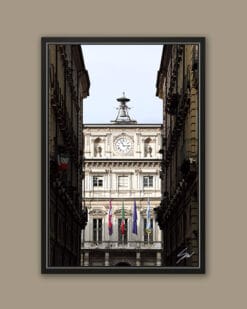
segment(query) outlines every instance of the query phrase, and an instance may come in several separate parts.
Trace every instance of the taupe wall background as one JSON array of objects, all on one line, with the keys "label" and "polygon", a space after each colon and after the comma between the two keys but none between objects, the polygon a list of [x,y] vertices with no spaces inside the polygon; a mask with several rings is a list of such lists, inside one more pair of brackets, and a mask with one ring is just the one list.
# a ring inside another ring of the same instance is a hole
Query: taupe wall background
[{"label": "taupe wall background", "polygon": [[[246,287],[246,232],[245,223],[247,215],[246,194],[246,139],[245,135],[246,99],[246,46],[246,12],[245,1],[201,1],[197,0],[177,1],[135,1],[131,0],[81,1],[26,1],[10,1],[2,0],[0,6],[1,55],[0,59],[1,109],[0,115],[1,153],[0,165],[1,193],[1,221],[0,225],[1,247],[1,287],[0,308],[96,308],[104,304],[103,308],[149,308],[157,306],[163,308],[244,308],[246,301],[244,291]],[[207,212],[207,275],[79,275],[40,275],[40,162],[41,158],[40,135],[40,79],[40,37],[48,35],[73,36],[113,35],[118,36],[161,36],[198,35],[207,37],[207,67],[206,116],[207,136],[206,140],[207,176],[206,204]]]}]

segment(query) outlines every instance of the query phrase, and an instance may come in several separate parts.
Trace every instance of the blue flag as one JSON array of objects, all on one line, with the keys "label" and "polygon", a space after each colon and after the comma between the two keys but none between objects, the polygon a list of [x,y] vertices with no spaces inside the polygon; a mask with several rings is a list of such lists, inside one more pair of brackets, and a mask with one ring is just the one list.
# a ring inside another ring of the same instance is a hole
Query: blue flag
[{"label": "blue flag", "polygon": [[132,233],[133,233],[137,235],[137,211],[136,206],[136,202],[134,199],[134,207],[132,221]]}]

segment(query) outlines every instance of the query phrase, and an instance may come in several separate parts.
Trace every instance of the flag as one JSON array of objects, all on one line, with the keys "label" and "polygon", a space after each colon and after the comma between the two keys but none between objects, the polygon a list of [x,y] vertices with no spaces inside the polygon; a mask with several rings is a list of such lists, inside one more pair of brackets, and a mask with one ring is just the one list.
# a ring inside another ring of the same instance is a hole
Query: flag
[{"label": "flag", "polygon": [[112,203],[110,199],[109,211],[108,216],[108,227],[109,235],[112,235],[113,231],[112,218]]},{"label": "flag", "polygon": [[68,168],[69,157],[65,155],[61,154],[57,156],[58,164],[59,169],[62,170],[67,170]]},{"label": "flag", "polygon": [[151,233],[151,222],[150,207],[150,202],[148,198],[148,202],[146,214],[147,218],[146,225],[146,231],[147,233]]},{"label": "flag", "polygon": [[137,211],[136,206],[136,202],[134,199],[134,207],[132,221],[133,221],[132,224],[132,233],[136,234],[137,236]]},{"label": "flag", "polygon": [[121,234],[124,235],[125,229],[125,215],[124,206],[124,202],[122,202],[122,213],[121,228]]}]

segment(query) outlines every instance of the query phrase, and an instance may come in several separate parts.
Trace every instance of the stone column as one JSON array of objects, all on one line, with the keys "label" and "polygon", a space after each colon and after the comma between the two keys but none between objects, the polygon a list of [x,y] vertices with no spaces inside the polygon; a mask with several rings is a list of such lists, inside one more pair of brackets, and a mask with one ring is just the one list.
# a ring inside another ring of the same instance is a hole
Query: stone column
[{"label": "stone column", "polygon": [[106,138],[106,157],[110,157],[110,133],[107,133]]},{"label": "stone column", "polygon": [[157,252],[156,255],[156,266],[161,266],[161,252]]},{"label": "stone column", "polygon": [[136,252],[136,266],[141,266],[141,257],[140,252]]},{"label": "stone column", "polygon": [[109,252],[105,252],[105,266],[109,266]]},{"label": "stone column", "polygon": [[132,181],[132,173],[130,173],[129,176],[130,180],[129,191],[129,197],[133,196],[132,195],[132,190],[133,186]]},{"label": "stone column", "polygon": [[104,191],[104,195],[105,199],[107,196],[107,198],[109,197],[110,187],[109,171],[108,169],[105,169],[105,174],[104,176],[105,180]]},{"label": "stone column", "polygon": [[140,171],[138,168],[136,171],[135,169],[136,181],[136,190],[138,191],[139,195],[140,198],[141,196],[141,190],[142,192],[141,187]]},{"label": "stone column", "polygon": [[[156,143],[157,147],[157,151],[158,151],[162,148],[161,143],[161,133],[158,133],[157,136]],[[155,155],[155,157],[161,157],[161,155],[156,152]]]},{"label": "stone column", "polygon": [[136,133],[137,142],[136,145],[137,145],[136,147],[136,151],[138,154],[139,159],[141,156],[141,152],[140,137],[140,133]]},{"label": "stone column", "polygon": [[94,155],[94,148],[95,142],[94,144],[94,139],[90,138],[88,139],[89,141],[89,157],[93,157]]},{"label": "stone column", "polygon": [[84,255],[84,266],[89,266],[89,252],[85,252]]},{"label": "stone column", "polygon": [[113,181],[112,173],[112,170],[110,168],[109,173],[109,194],[111,198],[112,187]]}]

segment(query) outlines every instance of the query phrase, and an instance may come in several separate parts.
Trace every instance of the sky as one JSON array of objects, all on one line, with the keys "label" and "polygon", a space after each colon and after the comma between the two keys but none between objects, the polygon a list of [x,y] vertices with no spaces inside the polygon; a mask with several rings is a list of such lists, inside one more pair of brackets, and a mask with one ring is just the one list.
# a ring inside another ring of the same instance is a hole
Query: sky
[{"label": "sky", "polygon": [[117,115],[117,108],[120,104],[115,100],[122,96],[124,91],[126,97],[132,100],[127,104],[130,108],[129,113],[130,117],[140,123],[162,123],[162,100],[156,97],[156,81],[161,59],[162,49],[162,45],[82,45],[82,51],[86,68],[88,70],[90,82],[89,96],[83,102],[84,114],[84,123],[110,123],[111,120],[115,120]]}]

